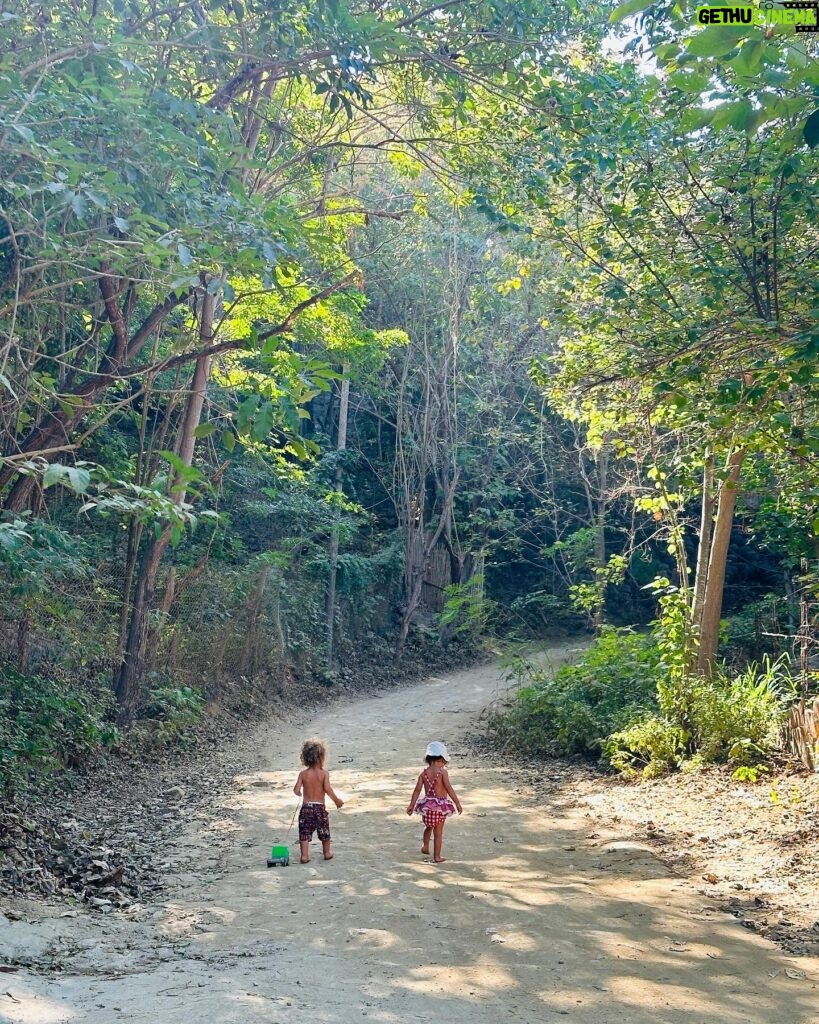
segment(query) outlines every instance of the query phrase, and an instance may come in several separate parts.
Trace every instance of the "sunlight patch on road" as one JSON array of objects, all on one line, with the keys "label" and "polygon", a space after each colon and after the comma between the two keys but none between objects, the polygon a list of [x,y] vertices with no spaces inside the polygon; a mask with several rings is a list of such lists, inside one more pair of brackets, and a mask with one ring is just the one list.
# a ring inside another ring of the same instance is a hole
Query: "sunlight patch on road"
[{"label": "sunlight patch on road", "polygon": [[506,968],[487,958],[476,959],[471,965],[461,965],[429,963],[410,970],[404,977],[394,979],[393,986],[420,994],[441,993],[458,998],[479,1001],[514,990],[520,984]]},{"label": "sunlight patch on road", "polygon": [[5,987],[5,991],[0,996],[0,1020],[9,1024],[65,1024],[78,1018],[77,1012],[64,1004],[26,990],[22,987],[21,983],[16,981]]}]

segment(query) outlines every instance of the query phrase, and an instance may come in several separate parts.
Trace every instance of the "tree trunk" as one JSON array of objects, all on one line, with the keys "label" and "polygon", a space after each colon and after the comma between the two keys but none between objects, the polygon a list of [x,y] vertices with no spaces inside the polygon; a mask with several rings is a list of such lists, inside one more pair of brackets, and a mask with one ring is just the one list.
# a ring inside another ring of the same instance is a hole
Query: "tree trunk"
[{"label": "tree trunk", "polygon": [[738,484],[745,453],[744,449],[737,449],[731,455],[728,462],[728,474],[721,487],[708,560],[707,573],[701,609],[699,644],[697,663],[698,673],[709,678],[715,669],[727,558],[738,490]]},{"label": "tree trunk", "polygon": [[708,564],[710,555],[714,513],[714,456],[709,452],[706,457],[703,473],[703,484],[701,518],[698,553],[695,574],[695,587],[692,606],[692,624],[699,630],[702,617],[702,610],[705,597],[708,577]]},{"label": "tree trunk", "polygon": [[[326,672],[332,672],[334,661],[336,598],[336,592],[339,548],[339,530],[336,522],[333,528],[330,543],[330,569],[326,605]],[[348,375],[350,366],[346,363],[342,369],[343,377],[341,382],[336,452],[341,453],[346,450],[350,384]],[[343,495],[343,472],[341,464],[337,461],[335,471],[335,490],[339,495]],[[334,513],[338,519],[338,510]]]},{"label": "tree trunk", "polygon": [[157,538],[152,534],[140,562],[136,591],[131,612],[128,634],[123,659],[115,678],[114,689],[118,704],[117,721],[120,726],[127,726],[132,722],[136,713],[141,683],[145,673],[150,627],[150,613],[156,589],[156,579],[161,559],[169,541],[169,531],[164,531],[161,537]]},{"label": "tree trunk", "polygon": [[597,477],[598,489],[595,505],[595,568],[599,571],[596,575],[597,599],[594,615],[593,625],[596,632],[601,632],[604,615],[604,603],[607,584],[603,571],[606,567],[607,553],[605,530],[606,526],[608,499],[607,489],[608,485],[609,453],[604,443],[597,459]]},{"label": "tree trunk", "polygon": [[691,613],[691,626],[693,633],[690,653],[692,662],[697,662],[696,645],[699,639],[702,623],[702,613],[706,595],[708,576],[708,565],[710,556],[714,514],[714,456],[709,450],[706,455],[703,473],[702,506],[694,590]]},{"label": "tree trunk", "polygon": [[[451,585],[464,586],[470,582],[475,574],[476,562],[475,556],[470,552],[466,552],[460,555],[454,550],[450,540],[444,539],[449,553]],[[439,643],[442,648],[447,648],[453,639],[460,624],[457,620],[442,624],[439,635]]]},{"label": "tree trunk", "polygon": [[[119,707],[117,719],[120,725],[127,725],[132,722],[136,712],[140,689],[145,672],[150,632],[150,614],[155,595],[157,574],[162,557],[170,541],[170,529],[166,526],[159,537],[152,533],[140,563],[135,597],[130,619],[127,641],[122,662],[115,676],[114,687]],[[187,404],[180,429],[177,452],[185,466],[191,466],[196,440],[195,432],[200,422],[210,370],[211,357],[201,355],[196,363]],[[212,344],[215,298],[205,289],[202,296],[199,332],[199,340],[204,349]],[[185,502],[185,490],[177,486],[173,492],[173,501],[180,506]]]},{"label": "tree trunk", "polygon": [[159,607],[155,626],[149,630],[149,653],[146,665],[147,669],[153,669],[157,663],[161,639],[169,618],[171,608],[176,596],[176,570],[172,564],[168,570],[164,591]]},{"label": "tree trunk", "polygon": [[127,550],[120,617],[118,647],[118,655],[121,661],[127,645],[127,639],[132,603],[133,588],[143,524],[132,518],[129,525],[128,534]]},{"label": "tree trunk", "polygon": [[460,466],[455,470],[452,480],[447,484],[443,505],[435,531],[424,540],[420,559],[416,561],[412,552],[411,557],[411,583],[407,593],[407,600],[402,617],[402,621],[396,653],[398,659],[402,655],[412,621],[420,603],[424,579],[432,552],[439,540],[451,513],[460,473]]},{"label": "tree trunk", "polygon": [[241,659],[242,673],[252,679],[255,674],[257,666],[257,640],[258,622],[261,612],[264,597],[264,593],[271,570],[271,565],[264,565],[259,575],[253,595],[248,604],[247,631]]}]

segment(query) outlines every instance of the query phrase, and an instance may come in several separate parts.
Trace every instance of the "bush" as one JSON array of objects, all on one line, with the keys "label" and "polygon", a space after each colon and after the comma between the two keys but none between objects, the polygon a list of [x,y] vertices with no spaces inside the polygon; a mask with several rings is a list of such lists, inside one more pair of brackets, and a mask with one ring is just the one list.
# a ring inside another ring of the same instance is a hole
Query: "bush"
[{"label": "bush", "polygon": [[112,745],[118,738],[117,729],[107,720],[113,709],[113,697],[109,690],[78,689],[69,683],[36,675],[24,676],[11,669],[0,667],[2,682],[0,686],[0,790],[7,798],[26,785],[63,767],[76,767],[102,747]]},{"label": "bush", "polygon": [[510,707],[489,717],[489,731],[495,741],[506,749],[513,747],[525,754],[556,757],[573,755],[598,756],[616,770],[630,776],[655,777],[673,770],[721,761],[753,769],[766,761],[780,743],[782,723],[796,690],[784,656],[773,662],[768,657],[730,678],[724,668],[710,680],[686,677],[684,702],[671,702],[667,659],[655,637],[612,628],[606,630],[575,664],[563,666],[552,676],[519,662],[512,672],[516,678],[528,678],[528,684],[518,691]]},{"label": "bush", "polygon": [[774,657],[792,649],[792,641],[787,634],[794,634],[798,626],[799,608],[789,604],[786,599],[775,595],[769,595],[763,599],[748,605],[728,618],[725,623],[721,646],[721,654],[731,666],[741,668],[767,656]]},{"label": "bush", "polygon": [[606,739],[603,750],[605,760],[616,770],[629,777],[641,774],[646,778],[654,778],[673,770],[681,764],[685,749],[686,735],[680,727],[656,715],[648,715],[624,730],[612,734]]},{"label": "bush", "polygon": [[138,714],[138,720],[128,740],[137,747],[160,748],[171,745],[188,746],[196,742],[193,728],[201,719],[206,702],[200,690],[189,686],[175,687],[169,684],[159,684],[152,688]]},{"label": "bush", "polygon": [[750,665],[742,673],[731,679],[721,672],[711,680],[699,682],[693,687],[690,714],[693,733],[692,743],[706,761],[730,761],[743,765],[751,765],[764,761],[779,743],[781,726],[789,704],[795,695],[794,683],[788,671],[787,659],[782,657],[774,661],[765,656],[761,666],[756,663]]},{"label": "bush", "polygon": [[490,717],[489,728],[495,739],[507,748],[514,747],[523,753],[546,756],[598,755],[608,734],[626,728],[648,711],[656,708],[656,690],[660,668],[659,654],[650,637],[627,630],[610,628],[605,630],[576,663],[562,666],[554,676],[529,668],[530,683],[518,692],[511,707]]},{"label": "bush", "polygon": [[747,768],[761,765],[779,745],[782,721],[795,692],[785,657],[773,662],[766,657],[761,667],[755,663],[731,680],[723,671],[710,680],[692,680],[686,713],[687,729],[665,717],[649,716],[610,736],[604,746],[604,755],[613,768],[627,775],[641,774],[645,777],[655,777],[677,767],[725,761]]}]

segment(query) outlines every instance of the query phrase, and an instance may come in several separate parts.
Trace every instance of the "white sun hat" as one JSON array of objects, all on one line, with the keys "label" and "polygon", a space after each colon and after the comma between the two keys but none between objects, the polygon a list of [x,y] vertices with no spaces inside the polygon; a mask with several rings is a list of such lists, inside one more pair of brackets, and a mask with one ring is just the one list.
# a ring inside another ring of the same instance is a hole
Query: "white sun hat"
[{"label": "white sun hat", "polygon": [[450,760],[445,743],[441,741],[433,741],[428,744],[426,751],[425,757],[442,758],[446,761]]}]

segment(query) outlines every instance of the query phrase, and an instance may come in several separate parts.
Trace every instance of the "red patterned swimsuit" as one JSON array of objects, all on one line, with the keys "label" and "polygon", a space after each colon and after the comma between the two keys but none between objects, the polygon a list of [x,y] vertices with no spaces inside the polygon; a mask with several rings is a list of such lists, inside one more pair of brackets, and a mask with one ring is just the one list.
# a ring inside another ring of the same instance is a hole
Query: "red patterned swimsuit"
[{"label": "red patterned swimsuit", "polygon": [[433,828],[437,825],[442,823],[450,816],[456,813],[456,809],[450,798],[437,796],[434,792],[441,768],[430,777],[425,770],[423,777],[426,793],[416,803],[415,812],[421,814],[425,828]]}]

